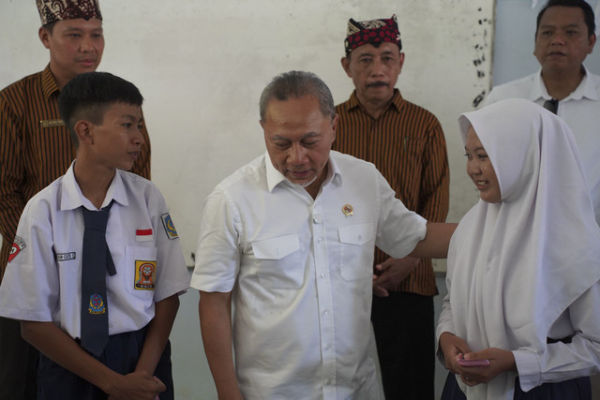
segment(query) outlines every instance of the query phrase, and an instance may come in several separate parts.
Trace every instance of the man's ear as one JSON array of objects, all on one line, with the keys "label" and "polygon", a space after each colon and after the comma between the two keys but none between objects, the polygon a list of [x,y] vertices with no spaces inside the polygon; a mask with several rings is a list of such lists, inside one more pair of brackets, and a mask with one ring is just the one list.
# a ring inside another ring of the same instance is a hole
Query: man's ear
[{"label": "man's ear", "polygon": [[400,73],[402,70],[405,59],[405,53],[401,52],[400,53],[399,63],[400,65]]},{"label": "man's ear", "polygon": [[352,78],[352,75],[350,69],[350,59],[347,57],[342,57],[340,61],[342,66],[348,77]]},{"label": "man's ear", "polygon": [[38,35],[40,40],[44,46],[45,48],[49,49],[50,47],[49,42],[51,33],[46,28],[42,27],[40,27],[38,31]]},{"label": "man's ear", "polygon": [[339,114],[338,116],[337,112],[332,121],[332,128],[333,136],[333,140],[334,142],[337,136],[337,128],[339,120]]},{"label": "man's ear", "polygon": [[593,50],[597,38],[595,34],[593,34],[589,36],[589,49],[588,54],[591,54]]},{"label": "man's ear", "polygon": [[77,136],[80,145],[84,143],[91,145],[94,144],[93,125],[92,123],[86,120],[78,120],[74,125],[74,130]]}]

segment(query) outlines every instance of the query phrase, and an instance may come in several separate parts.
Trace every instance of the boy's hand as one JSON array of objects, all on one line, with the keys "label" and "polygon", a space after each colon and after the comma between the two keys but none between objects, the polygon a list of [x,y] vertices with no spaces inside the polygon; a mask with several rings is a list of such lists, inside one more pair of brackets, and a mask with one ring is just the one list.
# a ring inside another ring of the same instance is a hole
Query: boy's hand
[{"label": "boy's hand", "polygon": [[126,375],[122,375],[114,384],[107,393],[109,395],[108,400],[154,400],[158,398],[158,394],[165,391],[166,387],[157,377],[151,376],[145,372],[137,371]]}]

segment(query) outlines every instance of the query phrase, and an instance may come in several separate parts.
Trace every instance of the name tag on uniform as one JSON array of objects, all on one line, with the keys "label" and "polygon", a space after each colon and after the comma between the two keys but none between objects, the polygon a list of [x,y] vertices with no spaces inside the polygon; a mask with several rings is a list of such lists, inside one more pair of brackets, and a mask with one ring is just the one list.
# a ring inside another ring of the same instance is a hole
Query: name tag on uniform
[{"label": "name tag on uniform", "polygon": [[60,262],[66,261],[73,260],[76,258],[76,253],[74,252],[69,252],[65,253],[57,253],[56,256],[57,261]]},{"label": "name tag on uniform", "polygon": [[54,119],[52,120],[42,120],[40,121],[40,125],[43,129],[44,128],[61,127],[65,125],[63,120],[59,119]]}]

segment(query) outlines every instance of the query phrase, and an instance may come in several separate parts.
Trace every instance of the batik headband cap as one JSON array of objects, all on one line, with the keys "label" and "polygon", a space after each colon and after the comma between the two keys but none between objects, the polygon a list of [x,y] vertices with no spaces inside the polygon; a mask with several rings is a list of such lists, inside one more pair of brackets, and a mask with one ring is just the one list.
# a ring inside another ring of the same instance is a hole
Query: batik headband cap
[{"label": "batik headband cap", "polygon": [[36,0],[37,7],[41,18],[42,26],[62,20],[82,18],[88,20],[92,18],[96,18],[102,21],[102,16],[99,7],[98,0]]},{"label": "batik headband cap", "polygon": [[371,44],[377,47],[384,42],[388,42],[397,44],[400,50],[402,49],[399,30],[395,13],[391,18],[385,19],[378,19],[363,21],[355,21],[353,18],[348,21],[347,35],[345,41],[346,57],[356,48],[366,44]]}]

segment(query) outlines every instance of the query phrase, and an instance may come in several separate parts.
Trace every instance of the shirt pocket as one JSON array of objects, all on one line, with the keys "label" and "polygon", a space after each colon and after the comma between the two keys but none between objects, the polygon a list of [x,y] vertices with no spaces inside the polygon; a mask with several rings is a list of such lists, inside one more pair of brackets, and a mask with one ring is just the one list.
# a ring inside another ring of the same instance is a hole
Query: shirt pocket
[{"label": "shirt pocket", "polygon": [[158,272],[157,257],[157,249],[153,246],[134,246],[126,246],[126,261],[125,270],[127,275],[125,281],[127,285],[127,291],[138,297],[148,299],[152,299],[154,295],[154,291],[157,283]]},{"label": "shirt pocket", "polygon": [[293,234],[251,242],[255,260],[255,272],[261,284],[270,289],[297,289],[301,287],[304,281],[305,261],[300,250],[300,242],[297,234]]},{"label": "shirt pocket", "polygon": [[371,280],[372,272],[372,266],[375,241],[375,223],[362,223],[357,224],[342,226],[338,228],[338,232],[341,249],[341,260],[339,264],[339,274],[344,280],[353,281],[366,278]]}]

